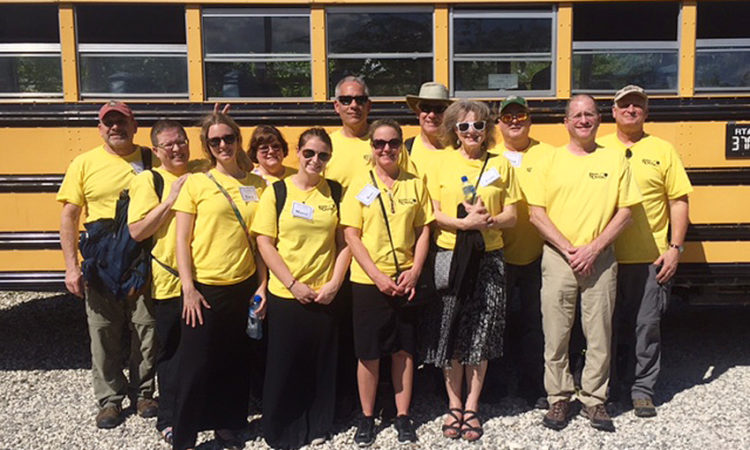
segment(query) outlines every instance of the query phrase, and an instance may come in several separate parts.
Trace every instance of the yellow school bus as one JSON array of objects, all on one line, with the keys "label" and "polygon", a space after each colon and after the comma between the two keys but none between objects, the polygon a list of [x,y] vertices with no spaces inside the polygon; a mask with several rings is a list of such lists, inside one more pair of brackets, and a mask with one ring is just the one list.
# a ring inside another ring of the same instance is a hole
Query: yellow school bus
[{"label": "yellow school bus", "polygon": [[135,141],[148,145],[148,127],[162,116],[179,120],[188,127],[194,159],[201,157],[195,124],[217,102],[232,104],[231,112],[248,134],[258,123],[278,125],[292,144],[302,129],[318,124],[333,129],[339,124],[330,102],[336,81],[349,73],[365,77],[374,103],[371,117],[391,117],[406,125],[407,136],[417,134],[416,119],[404,103],[404,94],[416,94],[421,83],[435,79],[449,87],[452,96],[497,101],[512,93],[530,98],[534,137],[558,146],[567,141],[562,122],[564,102],[572,93],[591,93],[598,99],[605,119],[599,135],[614,131],[609,112],[613,93],[625,84],[641,84],[651,96],[648,132],[671,141],[678,149],[696,191],[690,196],[691,227],[675,285],[690,302],[749,303],[750,283],[750,26],[750,2],[736,1],[497,1],[243,0],[43,1],[0,1],[0,141],[3,151],[0,168],[0,289],[63,289],[64,269],[58,236],[60,205],[53,200],[67,165],[76,155],[98,145],[96,112],[105,99],[122,99],[132,106],[140,127]]}]

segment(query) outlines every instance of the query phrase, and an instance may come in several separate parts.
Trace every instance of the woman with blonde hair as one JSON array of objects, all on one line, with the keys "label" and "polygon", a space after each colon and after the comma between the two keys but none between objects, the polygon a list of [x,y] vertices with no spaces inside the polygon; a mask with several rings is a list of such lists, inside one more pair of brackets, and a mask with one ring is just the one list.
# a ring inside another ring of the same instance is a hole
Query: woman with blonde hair
[{"label": "woman with blonde hair", "polygon": [[[250,385],[249,339],[245,332],[249,307],[255,294],[265,298],[267,269],[256,253],[247,226],[252,223],[260,195],[267,184],[259,177],[250,173],[252,165],[242,147],[240,128],[232,118],[222,113],[214,113],[203,120],[201,127],[201,143],[213,167],[208,172],[189,175],[173,207],[176,212],[176,251],[178,270],[182,287],[182,325],[178,356],[179,374],[174,431],[174,449],[194,448],[198,431],[214,429],[217,442],[226,448],[242,448],[242,443],[235,433],[246,426]],[[263,316],[265,304],[263,299],[259,315]]]},{"label": "woman with blonde hair", "polygon": [[[427,181],[435,210],[437,251],[435,269],[435,278],[440,300],[427,308],[419,335],[425,339],[420,345],[425,362],[444,369],[449,406],[443,427],[443,436],[474,441],[482,436],[483,430],[477,414],[488,359],[498,358],[502,353],[506,296],[505,292],[502,229],[514,226],[516,218],[515,203],[522,197],[507,159],[487,152],[494,144],[494,121],[485,103],[463,100],[454,103],[445,110],[442,127],[445,142],[458,151],[445,154],[438,167]],[[465,381],[467,390],[464,403],[462,393]]]}]

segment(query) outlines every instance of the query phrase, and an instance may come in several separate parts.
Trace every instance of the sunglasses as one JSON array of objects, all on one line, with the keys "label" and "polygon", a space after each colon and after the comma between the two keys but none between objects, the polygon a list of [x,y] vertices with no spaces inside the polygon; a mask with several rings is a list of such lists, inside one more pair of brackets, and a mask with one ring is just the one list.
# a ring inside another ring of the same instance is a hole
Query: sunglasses
[{"label": "sunglasses", "polygon": [[434,113],[437,114],[441,114],[445,112],[447,106],[442,104],[419,104],[418,109],[422,112],[426,114]]},{"label": "sunglasses", "polygon": [[364,105],[369,101],[369,97],[365,95],[352,96],[348,95],[342,95],[337,97],[338,102],[344,105],[351,105],[352,101],[356,102],[360,106]]},{"label": "sunglasses", "polygon": [[375,149],[380,150],[384,149],[387,144],[391,149],[400,148],[402,141],[399,139],[395,138],[387,141],[380,139],[376,139],[372,141],[372,145]]},{"label": "sunglasses", "polygon": [[625,154],[626,158],[629,159],[633,156],[633,154],[630,148],[627,148]]},{"label": "sunglasses", "polygon": [[302,149],[301,152],[303,157],[307,159],[311,159],[317,155],[318,159],[322,162],[326,162],[330,160],[331,156],[331,152],[316,152],[310,149]]},{"label": "sunglasses", "polygon": [[473,122],[460,122],[455,125],[458,131],[463,133],[469,131],[470,127],[477,131],[483,131],[485,128],[485,121],[477,121]]},{"label": "sunglasses", "polygon": [[207,139],[207,143],[209,147],[215,148],[219,147],[222,140],[226,145],[230,145],[234,144],[237,140],[237,136],[233,134],[229,134],[224,136],[211,138]]},{"label": "sunglasses", "polygon": [[520,112],[516,114],[507,113],[500,116],[501,122],[505,124],[511,124],[515,119],[519,122],[524,122],[529,118],[529,114],[526,112]]},{"label": "sunglasses", "polygon": [[258,147],[258,153],[265,154],[267,154],[272,151],[277,152],[281,152],[283,149],[281,145],[279,144],[273,144],[269,145],[262,145]]}]

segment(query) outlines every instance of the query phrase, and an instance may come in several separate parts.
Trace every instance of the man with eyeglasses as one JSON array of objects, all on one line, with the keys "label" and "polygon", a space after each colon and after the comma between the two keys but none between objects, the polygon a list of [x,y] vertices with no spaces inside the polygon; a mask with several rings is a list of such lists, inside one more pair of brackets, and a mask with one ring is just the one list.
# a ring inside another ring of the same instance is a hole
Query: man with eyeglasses
[{"label": "man with eyeglasses", "polygon": [[542,279],[541,298],[545,368],[544,381],[550,407],[543,419],[544,426],[556,430],[564,429],[569,419],[571,397],[576,393],[569,362],[569,339],[576,312],[576,302],[580,293],[582,325],[587,342],[581,389],[576,396],[583,405],[581,412],[595,429],[614,432],[614,425],[605,407],[610,367],[611,324],[615,303],[617,268],[612,243],[630,221],[632,207],[642,200],[624,154],[598,145],[594,139],[601,119],[594,99],[587,95],[575,95],[568,101],[564,122],[570,138],[566,146],[556,148],[531,170],[532,188],[525,192],[530,209],[531,220],[545,240],[541,261]]},{"label": "man with eyeglasses", "polygon": [[[503,230],[504,254],[506,262],[506,278],[508,297],[506,321],[507,345],[510,349],[510,354],[517,363],[519,375],[518,393],[533,406],[544,410],[547,406],[543,380],[544,370],[544,340],[542,325],[540,297],[541,279],[541,261],[543,241],[529,219],[528,205],[525,199],[516,203],[517,219],[515,227]],[[509,96],[500,103],[497,124],[503,139],[494,149],[510,161],[523,193],[531,190],[533,181],[531,173],[541,159],[553,151],[553,147],[530,137],[531,117],[527,101],[521,96]],[[490,372],[494,375],[501,360],[490,361]]]},{"label": "man with eyeglasses", "polygon": [[417,136],[407,139],[404,143],[410,158],[420,175],[426,180],[431,172],[436,169],[444,148],[440,138],[440,129],[445,111],[452,102],[449,98],[447,89],[443,84],[435,82],[425,82],[420,88],[419,95],[406,95],[407,104],[417,115],[420,127],[420,132]]},{"label": "man with eyeglasses", "polygon": [[[333,157],[326,168],[325,177],[339,182],[346,191],[354,176],[360,171],[370,167],[371,150],[368,135],[369,129],[367,119],[372,106],[369,96],[369,90],[364,80],[360,77],[350,75],[343,78],[338,82],[335,88],[334,108],[341,120],[343,127],[329,134],[333,145]],[[415,170],[409,162],[408,152],[401,152],[399,159],[400,168],[411,172]]]},{"label": "man with eyeglasses", "polygon": [[[130,235],[138,242],[152,237],[151,296],[154,301],[154,312],[156,323],[157,356],[156,367],[159,384],[159,409],[156,427],[168,444],[172,444],[172,430],[176,382],[178,376],[175,357],[180,337],[181,306],[180,302],[181,286],[177,272],[176,253],[176,224],[172,207],[187,177],[190,153],[188,137],[180,122],[169,120],[158,120],[151,129],[152,152],[161,161],[161,167],[140,173],[131,181],[128,217]],[[161,190],[157,192],[157,178],[161,178]]]},{"label": "man with eyeglasses", "polygon": [[[103,144],[74,158],[67,170],[56,199],[63,204],[61,218],[60,238],[66,270],[65,275],[66,288],[75,296],[85,298],[88,325],[91,342],[92,369],[94,392],[100,409],[96,417],[96,425],[100,428],[115,428],[121,421],[122,400],[128,395],[139,416],[152,417],[157,414],[158,404],[153,398],[155,387],[154,363],[156,350],[154,332],[155,324],[152,301],[148,292],[136,292],[124,300],[116,299],[96,286],[84,282],[78,255],[79,221],[85,208],[85,223],[114,218],[116,203],[121,191],[128,188],[135,175],[150,166],[151,150],[134,144],[133,139],[137,129],[137,123],[130,108],[122,102],[109,101],[98,112],[98,128]],[[122,337],[128,326],[131,331],[131,345],[123,346]],[[129,361],[130,384],[122,371],[124,361]],[[127,358],[123,353],[129,350],[130,354]]]},{"label": "man with eyeglasses", "polygon": [[670,143],[644,132],[644,123],[648,115],[648,97],[641,87],[629,84],[615,93],[612,111],[617,127],[616,132],[602,138],[599,143],[605,147],[615,149],[628,158],[634,178],[643,196],[643,203],[633,209],[632,224],[625,229],[615,242],[616,257],[619,264],[617,298],[614,325],[611,398],[628,395],[632,402],[635,415],[639,417],[656,417],[656,409],[653,402],[654,388],[659,375],[661,348],[660,320],[668,305],[672,278],[676,271],[682,251],[689,220],[688,194],[693,190],[678,154]]}]

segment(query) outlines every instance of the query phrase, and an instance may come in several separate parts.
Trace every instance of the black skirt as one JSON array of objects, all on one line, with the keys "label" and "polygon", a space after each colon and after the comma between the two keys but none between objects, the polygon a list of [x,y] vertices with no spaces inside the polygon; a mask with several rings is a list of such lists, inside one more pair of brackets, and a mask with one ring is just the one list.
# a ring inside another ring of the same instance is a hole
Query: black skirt
[{"label": "black skirt", "polygon": [[266,441],[273,448],[296,448],[309,444],[313,439],[324,436],[331,431],[334,417],[338,347],[338,323],[333,305],[308,304],[304,305],[293,299],[284,299],[268,293],[268,320],[274,325],[269,328],[268,353],[263,394],[263,409],[262,424]]},{"label": "black skirt", "polygon": [[376,286],[356,283],[352,282],[352,300],[355,354],[359,360],[373,360],[396,353],[403,350],[414,357],[416,350],[416,312],[408,308],[403,309],[398,307],[395,299],[380,292]]},{"label": "black skirt", "polygon": [[217,286],[195,283],[196,287],[210,305],[212,309],[202,308],[203,324],[193,328],[182,321],[180,345],[177,352],[178,368],[176,407],[174,422],[174,449],[194,448],[198,431],[214,429],[242,429],[247,423],[250,378],[249,337],[245,334],[248,309],[257,285],[254,276],[235,285]]}]

